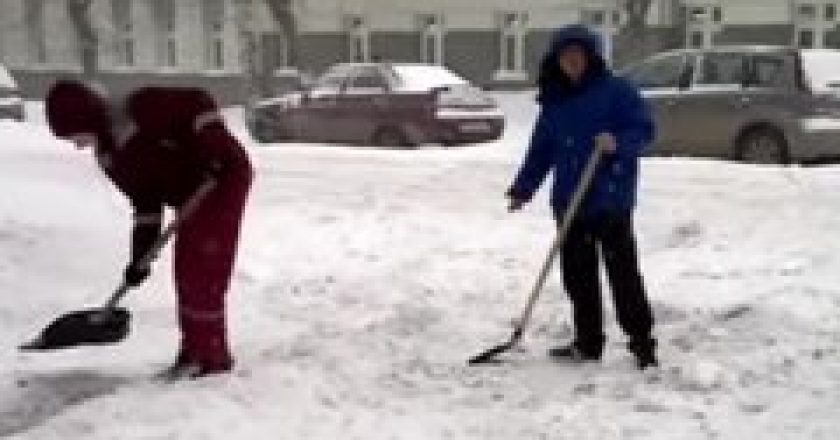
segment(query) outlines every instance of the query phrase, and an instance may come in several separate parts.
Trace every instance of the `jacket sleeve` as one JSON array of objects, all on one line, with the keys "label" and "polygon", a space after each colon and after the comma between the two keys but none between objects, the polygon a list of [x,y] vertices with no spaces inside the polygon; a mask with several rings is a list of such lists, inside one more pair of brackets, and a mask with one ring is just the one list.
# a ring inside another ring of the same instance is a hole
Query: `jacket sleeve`
[{"label": "jacket sleeve", "polygon": [[531,138],[529,147],[524,160],[511,186],[507,192],[508,197],[529,202],[548,174],[552,166],[551,140],[548,119],[543,109],[539,115]]},{"label": "jacket sleeve", "polygon": [[617,140],[617,157],[630,159],[639,157],[647,146],[655,139],[655,127],[649,106],[642,96],[637,88],[624,80],[620,80],[617,86],[613,110],[612,130]]},{"label": "jacket sleeve", "polygon": [[162,203],[155,202],[148,200],[139,200],[131,199],[134,210],[133,222],[131,234],[131,249],[130,253],[131,257],[130,263],[133,264],[139,263],[141,259],[147,255],[160,235],[163,217],[163,207]]}]

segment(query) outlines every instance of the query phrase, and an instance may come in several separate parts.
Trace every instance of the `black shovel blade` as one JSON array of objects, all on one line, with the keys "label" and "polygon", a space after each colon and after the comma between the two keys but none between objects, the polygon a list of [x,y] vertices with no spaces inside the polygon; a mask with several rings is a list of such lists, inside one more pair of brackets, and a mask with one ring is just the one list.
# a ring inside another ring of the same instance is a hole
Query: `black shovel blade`
[{"label": "black shovel blade", "polygon": [[122,341],[128,335],[130,328],[130,312],[124,308],[97,308],[75,311],[61,316],[55,320],[34,340],[21,346],[20,349],[24,351],[45,351],[72,348],[84,345],[91,345],[112,344]]},{"label": "black shovel blade", "polygon": [[510,350],[514,345],[508,342],[508,343],[498,345],[483,352],[473,357],[468,360],[468,365],[493,364],[502,362],[495,358],[499,355]]},{"label": "black shovel blade", "polygon": [[508,341],[504,343],[491,348],[473,357],[468,360],[468,365],[472,366],[486,364],[497,364],[502,362],[495,357],[514,348],[521,338],[524,331],[522,327],[515,328],[513,333]]}]

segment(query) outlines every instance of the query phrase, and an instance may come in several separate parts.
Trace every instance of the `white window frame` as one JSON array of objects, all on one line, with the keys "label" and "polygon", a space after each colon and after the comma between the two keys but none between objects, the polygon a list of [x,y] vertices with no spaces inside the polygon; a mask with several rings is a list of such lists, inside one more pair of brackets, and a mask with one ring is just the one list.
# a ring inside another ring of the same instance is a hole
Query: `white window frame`
[{"label": "white window frame", "polygon": [[[137,50],[136,39],[134,33],[135,29],[134,22],[134,2],[130,0],[112,0],[111,3],[115,36],[114,67],[124,69],[129,69],[137,66]],[[127,17],[118,17],[115,6],[118,1],[125,1],[126,11]]]},{"label": "white window frame", "polygon": [[293,67],[291,64],[291,53],[290,55],[291,43],[288,34],[284,31],[278,32],[280,44],[281,47],[278,48],[280,54],[278,63],[275,67],[275,69],[287,69]]},{"label": "white window frame", "polygon": [[[724,12],[722,2],[693,2],[686,4],[686,23],[685,46],[688,48],[696,48],[707,49],[714,46],[714,37],[721,31],[726,18]],[[693,36],[697,34],[702,34],[702,45],[699,47],[693,44]]]},{"label": "white window frame", "polygon": [[[497,80],[502,80],[523,81],[528,80],[528,74],[524,68],[524,42],[528,27],[528,17],[526,12],[520,11],[507,11],[499,14],[499,29],[500,39],[499,66],[493,77]],[[508,60],[513,58],[513,66],[508,66]],[[508,47],[511,41],[513,42],[513,47]],[[512,54],[507,51],[513,50]]]},{"label": "white window frame", "polygon": [[[178,42],[179,36],[178,5],[182,3],[177,0],[154,0],[153,4],[155,9],[154,17],[156,21],[156,29],[158,33],[158,38],[156,52],[156,59],[157,67],[169,70],[174,70],[178,68],[180,63],[179,53],[180,49]],[[159,21],[162,17],[164,21]]]},{"label": "white window frame", "polygon": [[[581,22],[601,35],[605,61],[611,65],[613,57],[614,40],[620,29],[624,21],[624,17],[619,9],[612,7],[592,7],[586,6],[581,11]],[[601,20],[595,20],[594,17],[601,17]]]},{"label": "white window frame", "polygon": [[[214,71],[218,72],[225,71],[228,67],[226,52],[226,37],[225,39],[227,6],[225,0],[202,0],[201,6],[203,15],[202,20],[205,34],[204,55],[204,68],[210,71]],[[211,22],[212,17],[208,18],[209,14],[209,1],[215,1],[221,9],[221,13],[218,21]]]},{"label": "white window frame", "polygon": [[367,26],[365,18],[361,15],[351,15],[346,18],[346,25],[348,37],[348,53],[350,62],[370,62],[371,58],[370,32]]},{"label": "white window frame", "polygon": [[[808,31],[813,34],[813,45],[806,47],[813,48],[821,48],[825,47],[826,34],[832,31],[836,28],[838,19],[838,7],[837,2],[821,0],[797,0],[792,3],[792,12],[794,27],[795,27],[793,44],[798,47],[802,47],[802,33]],[[834,7],[834,18],[830,20],[826,18],[827,7],[830,5]],[[805,16],[801,13],[805,7],[809,7],[813,9],[813,15],[809,16]]]},{"label": "white window frame", "polygon": [[[439,65],[443,65],[445,57],[444,51],[445,47],[444,43],[445,31],[441,14],[427,14],[422,16],[420,20],[421,32],[420,50],[421,54],[420,59],[424,63]],[[433,55],[429,56],[430,52]]]}]

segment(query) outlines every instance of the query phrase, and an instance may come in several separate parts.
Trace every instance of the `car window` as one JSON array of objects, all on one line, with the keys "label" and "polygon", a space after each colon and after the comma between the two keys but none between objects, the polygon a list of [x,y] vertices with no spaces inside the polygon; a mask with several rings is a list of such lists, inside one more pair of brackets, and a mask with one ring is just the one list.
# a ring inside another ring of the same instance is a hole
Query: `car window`
[{"label": "car window", "polygon": [[749,83],[751,86],[764,87],[772,87],[777,88],[785,86],[787,78],[786,71],[787,71],[785,58],[776,56],[763,55],[753,56],[752,67],[752,73]]},{"label": "car window", "polygon": [[687,54],[674,54],[655,58],[635,65],[625,70],[622,74],[627,78],[642,88],[678,88],[686,71]]},{"label": "car window", "polygon": [[317,88],[326,89],[339,89],[346,79],[345,75],[342,73],[334,72],[330,72],[321,77],[317,82]]},{"label": "car window", "polygon": [[743,84],[745,79],[745,58],[743,54],[727,53],[709,53],[704,55],[700,66],[697,84],[702,85],[722,85]]},{"label": "car window", "polygon": [[385,79],[376,69],[364,69],[358,73],[352,81],[352,87],[361,88],[385,88],[387,84]]}]

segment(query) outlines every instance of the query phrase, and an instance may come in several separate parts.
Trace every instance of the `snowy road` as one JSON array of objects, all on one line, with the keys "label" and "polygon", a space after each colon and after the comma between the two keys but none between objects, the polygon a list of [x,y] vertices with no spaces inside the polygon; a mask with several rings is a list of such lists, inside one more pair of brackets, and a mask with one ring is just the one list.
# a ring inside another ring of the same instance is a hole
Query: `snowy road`
[{"label": "snowy road", "polygon": [[512,95],[501,98],[512,124],[506,138],[495,144],[450,150],[389,151],[295,145],[252,148],[258,173],[231,299],[232,332],[239,365],[233,376],[171,386],[152,383],[149,375],[172,359],[176,342],[174,302],[165,260],[149,285],[131,295],[127,303],[135,313],[134,336],[120,346],[42,355],[16,353],[14,346],[62,311],[101,302],[115,285],[123,263],[129,215],[125,202],[96,174],[90,159],[56,143],[38,126],[0,125],[0,186],[0,332],[0,437],[14,439],[538,439],[840,439],[840,168],[764,168],[718,162],[659,159],[645,160],[637,223],[643,265],[656,314],[663,366],[659,372],[637,373],[610,312],[609,345],[603,364],[574,367],[552,364],[543,356],[546,348],[569,337],[569,310],[556,275],[552,278],[522,348],[503,366],[466,367],[467,357],[507,337],[551,237],[545,194],[523,213],[507,215],[502,195],[524,147],[533,110],[528,96]]}]

